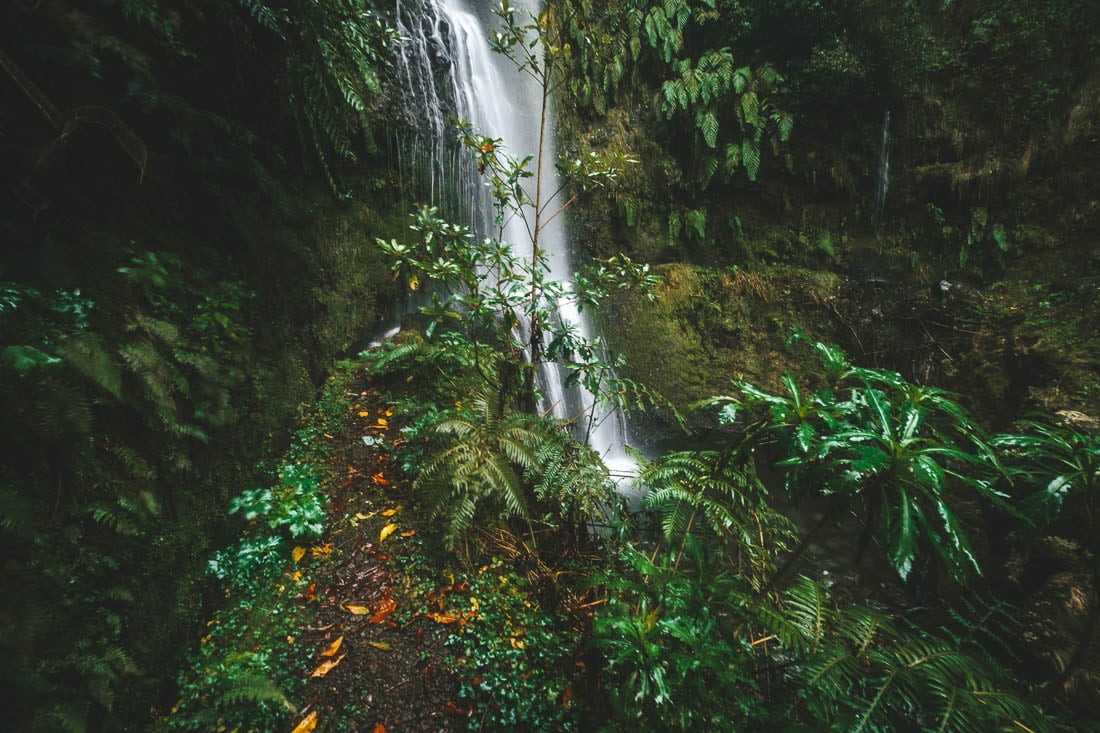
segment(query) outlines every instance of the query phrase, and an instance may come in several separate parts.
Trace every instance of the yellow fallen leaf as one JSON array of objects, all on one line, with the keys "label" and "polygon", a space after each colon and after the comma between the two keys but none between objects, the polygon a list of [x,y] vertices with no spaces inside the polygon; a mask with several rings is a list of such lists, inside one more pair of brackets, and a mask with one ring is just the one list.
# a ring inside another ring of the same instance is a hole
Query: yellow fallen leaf
[{"label": "yellow fallen leaf", "polygon": [[398,509],[392,508],[393,509],[388,509],[381,512],[382,516],[387,517],[391,517],[397,513]]},{"label": "yellow fallen leaf", "polygon": [[298,724],[293,730],[292,733],[310,733],[316,727],[318,720],[318,715],[316,710],[313,710],[304,718]]},{"label": "yellow fallen leaf", "polygon": [[332,548],[332,543],[325,543],[324,545],[312,547],[310,551],[312,556],[315,557],[331,554]]},{"label": "yellow fallen leaf", "polygon": [[299,546],[295,546],[292,551],[292,556],[295,563],[299,562],[306,553],[306,548]]},{"label": "yellow fallen leaf", "polygon": [[324,438],[333,439],[334,436],[330,434],[326,433],[323,433]]},{"label": "yellow fallen leaf", "polygon": [[380,531],[379,540],[380,543],[386,540],[397,528],[397,526],[391,522],[385,525]]},{"label": "yellow fallen leaf", "polygon": [[302,576],[302,575],[301,571],[295,571],[291,577],[292,580],[296,582],[301,580]]},{"label": "yellow fallen leaf", "polygon": [[338,658],[324,662],[315,669],[310,675],[311,678],[320,678],[325,676],[343,660],[347,655],[346,653],[339,656]]},{"label": "yellow fallen leaf", "polygon": [[413,529],[414,530],[410,530],[399,533],[401,537],[409,537],[414,535],[416,531]]},{"label": "yellow fallen leaf", "polygon": [[385,411],[385,415],[388,417],[392,416],[394,412],[393,408],[389,408]]},{"label": "yellow fallen leaf", "polygon": [[327,649],[320,654],[321,657],[333,657],[340,647],[344,639],[344,635],[341,635],[331,643]]},{"label": "yellow fallen leaf", "polygon": [[344,606],[347,611],[355,615],[370,615],[371,612],[369,608],[364,606],[358,605],[351,605],[349,604]]},{"label": "yellow fallen leaf", "polygon": [[358,414],[359,417],[367,417],[369,416],[369,412],[365,411],[360,411]]},{"label": "yellow fallen leaf", "polygon": [[391,650],[391,645],[387,643],[383,642],[368,642],[370,646],[380,650],[387,651]]},{"label": "yellow fallen leaf", "polygon": [[441,624],[449,624],[456,623],[462,620],[460,617],[450,613],[442,612],[430,612],[425,614],[431,619]]},{"label": "yellow fallen leaf", "polygon": [[381,486],[385,486],[389,485],[389,482],[384,476],[381,472],[372,475],[372,481],[377,485]]},{"label": "yellow fallen leaf", "polygon": [[373,512],[369,515],[367,514],[359,513],[354,514],[354,518],[361,521],[368,519],[374,514]]}]

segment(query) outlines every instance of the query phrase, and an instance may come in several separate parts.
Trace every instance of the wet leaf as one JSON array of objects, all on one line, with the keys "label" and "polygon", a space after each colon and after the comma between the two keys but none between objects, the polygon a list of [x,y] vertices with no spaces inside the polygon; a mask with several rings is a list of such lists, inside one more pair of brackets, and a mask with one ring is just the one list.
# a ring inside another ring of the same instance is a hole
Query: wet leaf
[{"label": "wet leaf", "polygon": [[378,723],[373,730],[373,733],[386,733],[386,728],[382,723]]},{"label": "wet leaf", "polygon": [[360,411],[358,414],[359,417],[367,417],[369,416],[369,412],[365,411]]},{"label": "wet leaf", "polygon": [[315,557],[331,554],[332,548],[332,543],[325,543],[324,545],[312,547],[310,551],[312,556]]},{"label": "wet leaf", "polygon": [[396,608],[396,601],[391,598],[386,598],[375,606],[375,610],[368,620],[369,623],[382,623]]},{"label": "wet leaf", "polygon": [[374,642],[372,641],[367,644],[377,649],[384,651],[388,651],[392,649],[391,645],[389,643],[381,642]]},{"label": "wet leaf", "polygon": [[416,531],[414,530],[410,530],[400,533],[400,536],[405,537],[409,537],[414,535]]},{"label": "wet leaf", "polygon": [[328,674],[333,669],[347,656],[347,652],[334,659],[322,663],[310,674],[310,678],[321,678]]},{"label": "wet leaf", "polygon": [[295,546],[292,551],[292,556],[295,563],[299,562],[306,553],[306,548],[299,546]]},{"label": "wet leaf", "polygon": [[340,648],[344,639],[344,635],[341,635],[331,643],[327,649],[320,654],[321,657],[333,657]]},{"label": "wet leaf", "polygon": [[372,480],[376,485],[383,486],[388,486],[390,483],[384,476],[381,472],[372,475]]},{"label": "wet leaf", "polygon": [[441,624],[451,624],[461,622],[463,619],[459,616],[446,612],[427,612],[427,617]]},{"label": "wet leaf", "polygon": [[365,606],[348,604],[344,606],[347,611],[355,615],[369,615],[371,612],[369,608]]},{"label": "wet leaf", "polygon": [[381,529],[379,537],[379,541],[380,543],[384,541],[392,534],[396,531],[397,527],[393,522],[389,522]]},{"label": "wet leaf", "polygon": [[312,710],[305,718],[303,718],[293,730],[292,733],[310,733],[316,727],[318,720],[318,715],[316,710]]},{"label": "wet leaf", "polygon": [[382,512],[382,516],[387,517],[391,517],[397,513],[398,509],[394,508],[392,509],[388,509]]}]

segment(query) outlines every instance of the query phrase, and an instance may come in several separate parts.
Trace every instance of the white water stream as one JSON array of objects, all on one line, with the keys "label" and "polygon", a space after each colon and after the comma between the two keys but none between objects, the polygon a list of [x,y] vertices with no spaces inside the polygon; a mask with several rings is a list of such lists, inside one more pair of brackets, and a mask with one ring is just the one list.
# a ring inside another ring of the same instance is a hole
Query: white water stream
[{"label": "white water stream", "polygon": [[[474,0],[397,0],[397,26],[404,39],[397,63],[405,86],[402,92],[415,133],[395,142],[402,173],[419,182],[421,190],[447,214],[469,222],[477,237],[494,235],[492,203],[469,154],[456,144],[451,117],[471,122],[478,133],[501,139],[507,151],[518,158],[533,155],[532,172],[538,160],[542,91],[534,79],[518,70],[510,59],[490,51],[489,33],[502,24],[487,3]],[[540,384],[547,407],[556,418],[576,420],[576,435],[587,438],[617,479],[635,475],[635,461],[624,452],[627,436],[622,413],[595,405],[593,395],[584,388],[564,389],[563,368],[550,362],[540,369]],[[551,278],[568,284],[574,273],[563,217],[557,217],[544,224],[539,234],[539,246],[549,257]],[[555,163],[557,151],[553,122],[547,124],[541,152],[544,197],[560,189]],[[523,218],[515,216],[507,222],[503,234],[518,256],[531,258],[532,237]],[[557,316],[587,339],[594,337],[590,323],[572,302],[561,303]],[[512,3],[522,24],[538,11],[536,0],[518,0]],[[543,210],[549,215],[561,204],[553,202]],[[533,212],[528,211],[527,222],[534,222]]]}]

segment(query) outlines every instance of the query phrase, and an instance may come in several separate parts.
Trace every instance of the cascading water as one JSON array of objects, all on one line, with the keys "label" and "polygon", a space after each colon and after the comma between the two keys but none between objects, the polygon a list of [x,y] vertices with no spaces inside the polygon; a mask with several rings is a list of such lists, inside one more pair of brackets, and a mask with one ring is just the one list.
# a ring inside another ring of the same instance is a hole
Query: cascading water
[{"label": "cascading water", "polygon": [[890,126],[890,113],[888,109],[884,115],[876,181],[874,209],[872,217],[872,225],[876,233],[884,220],[884,210],[889,184],[890,165],[889,158]]},{"label": "cascading water", "polygon": [[[471,122],[478,132],[501,140],[514,156],[538,155],[542,90],[531,76],[520,72],[510,60],[489,50],[489,31],[500,22],[484,4],[466,0],[397,0],[397,28],[406,40],[396,62],[404,83],[403,104],[413,131],[391,142],[402,174],[419,184],[422,194],[448,214],[466,217],[478,237],[494,235],[491,200],[468,153],[455,143],[451,117]],[[578,435],[586,438],[618,479],[634,475],[636,465],[624,450],[627,428],[620,412],[596,407],[593,395],[583,388],[565,389],[561,367],[550,363],[540,366],[540,383],[548,408],[557,418],[576,419]],[[556,217],[544,222],[538,236],[540,249],[548,256],[551,279],[566,283],[572,281],[573,269],[562,218]],[[542,191],[553,192],[560,188],[555,165],[556,142],[552,124],[548,124],[542,142]],[[518,256],[532,256],[532,237],[527,224],[534,219],[529,211],[527,221],[514,216],[504,225],[503,238],[514,245]],[[573,302],[561,303],[558,317],[565,323],[574,325],[583,338],[592,338],[591,325]],[[512,4],[519,13],[536,14],[535,0],[521,0]]]}]

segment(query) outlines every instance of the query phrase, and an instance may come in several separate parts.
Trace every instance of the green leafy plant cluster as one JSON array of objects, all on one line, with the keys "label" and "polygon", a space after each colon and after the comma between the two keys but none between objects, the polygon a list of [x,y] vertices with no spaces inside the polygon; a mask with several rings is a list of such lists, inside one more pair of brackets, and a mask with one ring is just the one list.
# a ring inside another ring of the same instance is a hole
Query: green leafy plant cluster
[{"label": "green leafy plant cluster", "polygon": [[286,571],[293,562],[292,547],[318,541],[327,524],[326,496],[319,482],[322,478],[314,463],[324,460],[326,435],[344,434],[345,393],[353,372],[345,367],[327,382],[321,397],[299,431],[299,437],[286,454],[272,487],[245,490],[231,502],[229,513],[243,520],[244,530],[236,544],[214,553],[207,570],[224,589],[225,601],[207,624],[206,631],[179,678],[179,699],[161,723],[162,730],[215,730],[220,728],[253,731],[280,731],[296,708],[290,699],[303,683],[300,672],[308,661],[293,643],[311,609],[298,598],[306,582]]}]

